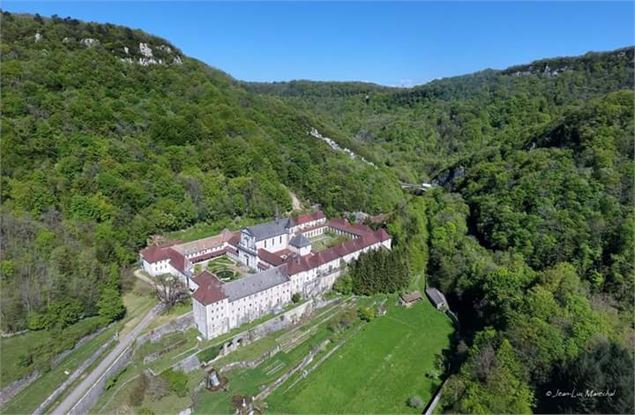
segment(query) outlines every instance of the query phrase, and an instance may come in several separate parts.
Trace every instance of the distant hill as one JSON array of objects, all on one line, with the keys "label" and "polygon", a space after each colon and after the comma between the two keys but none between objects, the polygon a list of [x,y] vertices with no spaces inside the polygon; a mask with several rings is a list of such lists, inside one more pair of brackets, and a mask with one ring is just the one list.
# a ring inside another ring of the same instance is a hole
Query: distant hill
[{"label": "distant hill", "polygon": [[[416,280],[441,289],[461,322],[460,343],[435,363],[434,380],[448,375],[440,409],[455,413],[558,412],[633,413],[632,299],[635,291],[633,220],[634,131],[633,48],[554,59],[434,81],[414,88],[390,88],[367,83],[296,81],[272,84],[243,82],[187,56],[168,41],[125,27],[3,12],[0,30],[2,61],[0,88],[2,130],[0,176],[0,319],[2,331],[50,329],[59,343],[65,327],[89,316],[100,316],[90,327],[103,326],[121,313],[122,274],[137,264],[136,252],[151,236],[196,225],[201,233],[239,225],[292,209],[290,190],[310,205],[318,202],[328,214],[359,211],[385,214],[394,243],[393,254]],[[598,391],[619,389],[621,398],[577,401],[548,399],[545,391],[590,385]],[[399,184],[433,183],[425,193],[413,196]],[[605,357],[607,349],[619,360],[619,371]],[[34,365],[27,356],[18,364]]]},{"label": "distant hill", "polygon": [[341,133],[340,141],[348,138],[347,145],[380,165],[388,165],[396,169],[403,181],[424,181],[433,178],[449,165],[483,147],[484,141],[501,141],[521,133],[524,141],[535,131],[562,117],[568,108],[583,105],[587,101],[621,89],[632,90],[634,75],[633,65],[634,48],[623,48],[611,52],[589,53],[582,56],[547,59],[502,70],[484,70],[477,73],[437,80],[411,88],[393,88],[361,83],[295,81],[265,85],[246,83],[247,89],[261,94],[276,95],[295,106],[317,115]]}]

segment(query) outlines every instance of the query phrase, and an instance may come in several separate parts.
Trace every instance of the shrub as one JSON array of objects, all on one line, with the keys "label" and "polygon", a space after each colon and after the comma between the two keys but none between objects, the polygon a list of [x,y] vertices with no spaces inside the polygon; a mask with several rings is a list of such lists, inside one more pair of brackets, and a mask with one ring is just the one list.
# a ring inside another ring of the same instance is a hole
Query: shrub
[{"label": "shrub", "polygon": [[301,301],[302,297],[300,293],[294,293],[291,298],[294,304],[295,303],[299,303]]},{"label": "shrub", "polygon": [[376,310],[372,307],[360,307],[358,311],[360,319],[361,319],[368,322],[372,320],[376,317]]},{"label": "shrub", "polygon": [[144,372],[136,381],[134,387],[132,388],[128,397],[128,402],[131,406],[135,407],[140,406],[143,402],[148,382]]},{"label": "shrub", "polygon": [[32,365],[33,363],[33,357],[32,353],[27,352],[22,354],[21,354],[18,359],[18,363],[20,367],[26,368]]},{"label": "shrub", "polygon": [[174,371],[173,369],[169,369],[164,371],[161,375],[169,384],[172,391],[179,397],[185,397],[187,393],[187,387],[188,379],[185,373],[181,371]]},{"label": "shrub", "polygon": [[104,288],[102,291],[101,296],[97,304],[99,315],[106,319],[108,321],[112,321],[120,319],[125,315],[126,311],[121,295],[115,288]]},{"label": "shrub", "polygon": [[340,293],[344,295],[350,295],[352,292],[352,279],[350,274],[346,274],[337,279],[333,287],[333,290]]},{"label": "shrub", "polygon": [[198,353],[197,356],[201,362],[207,362],[217,357],[220,352],[220,346],[212,346]]},{"label": "shrub", "polygon": [[423,399],[419,396],[412,396],[408,401],[408,406],[413,407],[411,408],[423,409],[424,405],[424,403]]},{"label": "shrub", "polygon": [[354,309],[352,308],[347,308],[341,315],[339,319],[339,323],[342,327],[347,328],[349,327],[357,320],[358,316]]}]

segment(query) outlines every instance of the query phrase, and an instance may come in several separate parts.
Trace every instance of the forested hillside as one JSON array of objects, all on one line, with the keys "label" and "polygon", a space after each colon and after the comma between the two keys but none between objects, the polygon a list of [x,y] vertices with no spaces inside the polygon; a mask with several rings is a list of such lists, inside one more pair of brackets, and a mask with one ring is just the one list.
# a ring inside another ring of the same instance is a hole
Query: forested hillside
[{"label": "forested hillside", "polygon": [[118,287],[120,268],[136,261],[136,253],[150,235],[184,228],[195,223],[227,221],[242,218],[265,218],[291,209],[290,189],[310,203],[321,203],[326,212],[361,209],[376,213],[390,210],[402,195],[395,177],[387,168],[377,169],[343,155],[308,134],[312,127],[325,131],[316,118],[300,112],[276,98],[259,96],[248,92],[226,74],[186,57],[167,41],[123,27],[86,23],[75,20],[12,15],[5,12],[2,17],[2,296],[2,329],[9,331],[69,324],[84,316],[95,314],[105,287]]},{"label": "forested hillside", "polygon": [[[246,84],[250,90],[276,96],[314,113],[346,135],[347,145],[378,165],[392,167],[403,182],[431,181],[441,187],[401,203],[389,228],[397,241],[406,241],[414,271],[425,268],[428,283],[444,290],[461,321],[462,341],[458,346],[442,402],[445,411],[463,413],[589,412],[633,413],[633,350],[635,338],[632,321],[634,287],[633,154],[633,48],[604,53],[590,53],[581,57],[549,59],[500,71],[488,70],[475,74],[435,81],[412,89],[388,89],[370,84],[350,83],[289,82],[270,85]],[[572,391],[615,391],[615,398],[575,399],[553,396],[556,390]]]},{"label": "forested hillside", "polygon": [[[389,229],[400,257],[399,268],[418,276],[425,272],[427,283],[444,290],[461,323],[461,343],[456,344],[441,405],[445,411],[464,413],[592,412],[633,413],[633,354],[635,332],[632,321],[634,287],[633,150],[633,49],[545,60],[500,71],[491,70],[437,81],[406,90],[363,83],[325,83],[306,81],[269,84],[240,82],[185,55],[167,41],[128,28],[80,22],[76,20],[2,14],[1,112],[2,118],[0,305],[2,330],[61,329],[87,316],[103,316],[102,324],[121,316],[121,273],[136,262],[136,253],[151,235],[181,229],[197,223],[222,224],[266,217],[291,208],[290,191],[333,214],[345,211],[390,212]],[[549,392],[570,389],[616,390],[616,399],[552,399]],[[339,152],[309,134],[312,127],[375,164],[370,165]],[[437,187],[419,196],[401,191],[399,180],[412,183],[433,182]],[[389,267],[394,263],[379,257],[353,267],[358,274],[375,261]]]}]

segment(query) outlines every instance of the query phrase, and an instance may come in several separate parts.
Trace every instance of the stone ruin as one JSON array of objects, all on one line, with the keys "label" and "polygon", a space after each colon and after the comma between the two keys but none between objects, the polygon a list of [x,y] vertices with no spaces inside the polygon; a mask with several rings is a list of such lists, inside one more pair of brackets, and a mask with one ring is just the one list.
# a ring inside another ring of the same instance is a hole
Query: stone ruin
[{"label": "stone ruin", "polygon": [[208,373],[206,380],[206,389],[210,391],[215,392],[221,390],[225,390],[227,385],[228,381],[226,377],[221,377],[220,373],[216,369],[212,368]]}]

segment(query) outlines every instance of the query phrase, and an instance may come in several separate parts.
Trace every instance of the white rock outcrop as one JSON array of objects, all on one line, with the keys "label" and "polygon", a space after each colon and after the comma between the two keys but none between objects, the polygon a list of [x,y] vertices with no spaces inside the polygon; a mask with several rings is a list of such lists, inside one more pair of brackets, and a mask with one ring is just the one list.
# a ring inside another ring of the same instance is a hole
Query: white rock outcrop
[{"label": "white rock outcrop", "polygon": [[140,42],[142,43],[139,43],[139,48],[140,52],[144,57],[148,58],[152,58],[153,56],[152,50],[148,44],[144,43]]},{"label": "white rock outcrop", "polygon": [[87,47],[93,47],[99,44],[99,42],[97,39],[91,38],[83,38],[85,39],[81,39],[80,42],[81,44]]},{"label": "white rock outcrop", "polygon": [[311,128],[309,133],[310,135],[323,141],[329,145],[333,150],[337,151],[341,151],[345,153],[352,159],[358,159],[367,164],[372,166],[376,168],[376,167],[373,163],[358,155],[349,149],[341,146],[332,139],[328,137],[322,136],[315,128]]},{"label": "white rock outcrop", "polygon": [[39,42],[42,38],[42,35],[38,32],[37,31],[34,37],[35,38],[35,42]]}]

